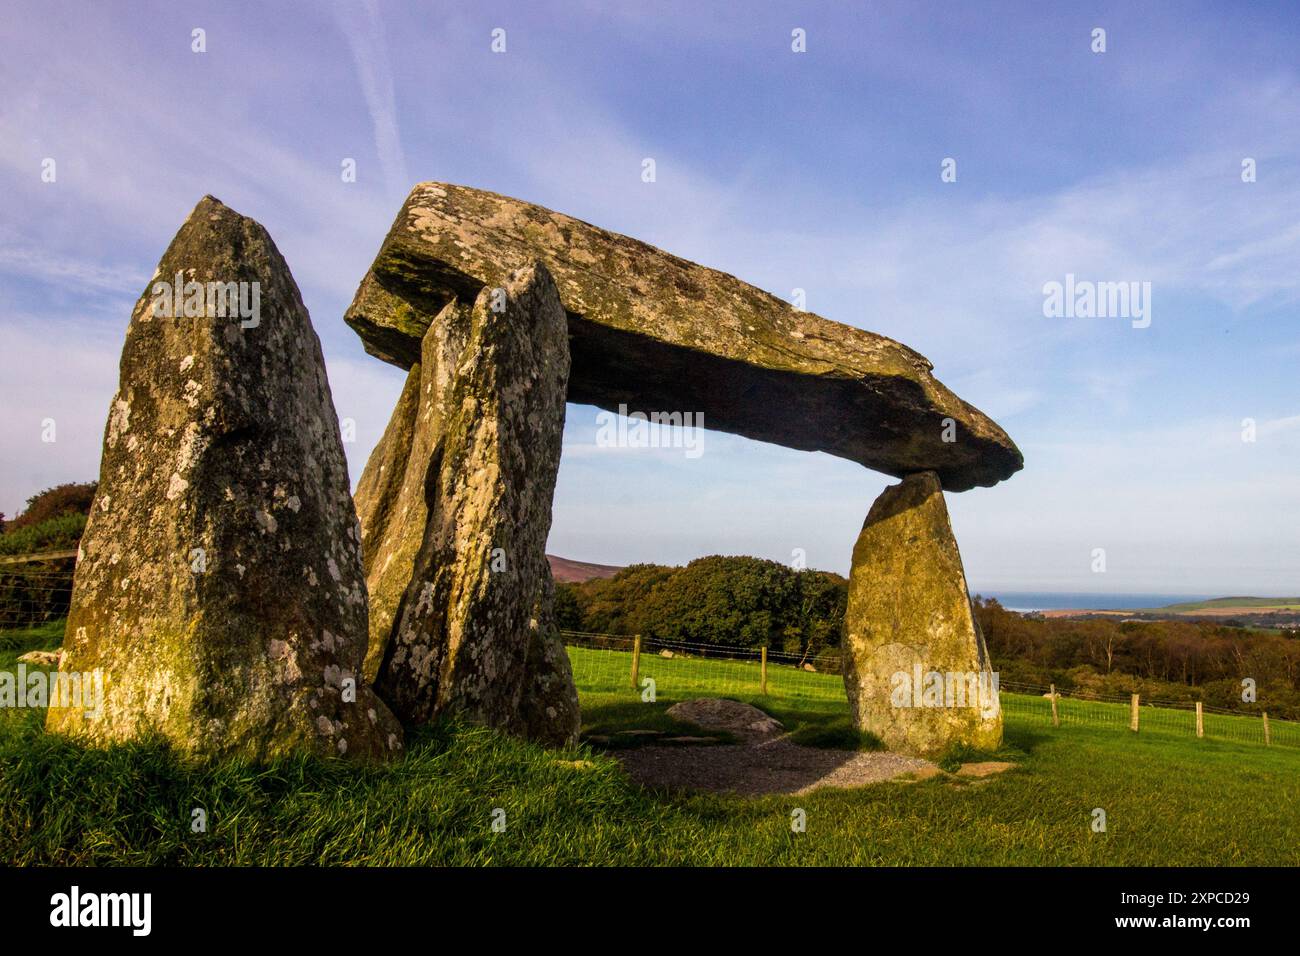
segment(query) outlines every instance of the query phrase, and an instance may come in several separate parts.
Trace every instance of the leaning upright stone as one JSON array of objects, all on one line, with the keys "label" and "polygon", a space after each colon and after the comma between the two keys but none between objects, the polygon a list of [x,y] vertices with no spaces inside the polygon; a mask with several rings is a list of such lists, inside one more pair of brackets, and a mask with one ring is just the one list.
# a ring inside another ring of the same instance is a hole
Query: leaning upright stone
[{"label": "leaning upright stone", "polygon": [[922,472],[886,489],[873,504],[854,549],[845,622],[847,653],[844,675],[848,699],[856,725],[879,736],[891,750],[935,756],[957,743],[989,751],[1001,744],[1002,717],[985,644],[973,615],[960,555],[951,529],[939,479],[933,472]]},{"label": "leaning upright stone", "polygon": [[206,755],[237,754],[260,760],[294,750],[361,758],[388,755],[402,748],[401,727],[360,676],[366,644],[367,610],[359,537],[339,431],[317,337],[288,267],[263,227],[205,196],[177,233],[131,317],[106,430],[97,495],[81,544],[61,671],[104,674],[105,694],[98,714],[74,707],[50,707],[46,727],[106,744],[155,732],[185,751]]},{"label": "leaning upright stone", "polygon": [[577,700],[567,656],[551,623],[549,569],[545,553],[562,438],[569,367],[567,320],[553,281],[545,267],[538,264],[511,273],[500,287],[482,289],[471,309],[453,300],[430,325],[393,422],[366,469],[358,492],[370,586],[377,597],[371,632],[371,659],[380,659],[376,688],[405,724],[423,723],[447,712],[547,743],[564,744],[577,738]]},{"label": "leaning upright stone", "polygon": [[368,681],[375,680],[403,598],[412,578],[428,520],[427,482],[430,470],[441,450],[445,427],[452,415],[453,383],[471,320],[470,307],[450,302],[423,337],[421,361],[412,366],[388,425],[370,457],[358,483],[355,499],[361,527],[363,563],[370,603],[369,632],[365,671]]}]

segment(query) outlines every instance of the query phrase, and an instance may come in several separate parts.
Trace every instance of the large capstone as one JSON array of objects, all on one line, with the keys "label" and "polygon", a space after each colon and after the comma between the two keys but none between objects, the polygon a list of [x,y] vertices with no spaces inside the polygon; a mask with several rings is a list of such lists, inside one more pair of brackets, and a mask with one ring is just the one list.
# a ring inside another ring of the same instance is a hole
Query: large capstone
[{"label": "large capstone", "polygon": [[377,671],[376,688],[404,723],[419,724],[447,713],[553,745],[573,742],[578,732],[578,706],[570,665],[551,617],[552,585],[545,550],[561,446],[569,365],[566,317],[551,275],[538,263],[503,277],[501,286],[482,290],[470,305],[449,301],[423,332],[423,343],[391,422],[357,488],[368,580],[373,597],[370,660]]},{"label": "large capstone", "polygon": [[940,384],[925,357],[889,338],[821,318],[728,275],[679,258],[648,245],[539,206],[484,191],[449,184],[423,183],[412,189],[345,317],[373,355],[406,368],[420,361],[423,335],[450,301],[472,302],[482,289],[498,288],[511,271],[542,260],[554,277],[568,319],[572,358],[568,400],[616,411],[694,412],[708,427],[798,449],[825,451],[895,476],[933,469],[951,492],[996,483],[1023,467],[1020,451],[997,424]]},{"label": "large capstone", "polygon": [[265,229],[208,196],[197,205],[168,248],[132,314],[106,428],[97,495],[80,546],[61,672],[85,686],[103,677],[101,707],[51,706],[46,728],[106,743],[157,732],[183,751],[264,759],[291,751],[374,758],[401,750],[402,728],[361,676],[367,637],[367,607],[359,534],[339,431],[318,340],[288,267]]},{"label": "large capstone", "polygon": [[951,528],[938,475],[931,472],[912,475],[885,490],[873,504],[854,548],[845,624],[847,657],[844,673],[847,694],[856,726],[879,736],[890,749],[926,756],[938,755],[956,744],[991,751],[1001,743],[1002,715],[984,640],[974,616],[960,556]]}]

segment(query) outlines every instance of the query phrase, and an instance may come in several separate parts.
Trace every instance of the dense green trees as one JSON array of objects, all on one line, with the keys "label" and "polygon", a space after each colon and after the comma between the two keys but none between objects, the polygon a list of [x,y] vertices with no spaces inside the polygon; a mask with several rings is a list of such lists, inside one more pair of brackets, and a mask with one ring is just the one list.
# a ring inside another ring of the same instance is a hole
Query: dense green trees
[{"label": "dense green trees", "polygon": [[846,581],[838,575],[814,570],[799,571],[776,562],[747,557],[709,556],[682,567],[636,565],[623,569],[615,577],[557,586],[557,617],[562,627],[604,633],[639,634],[664,640],[742,648],[762,647],[810,658],[840,644],[846,597]]},{"label": "dense green trees", "polygon": [[67,483],[47,489],[29,498],[22,514],[8,522],[0,512],[0,533],[15,532],[23,528],[36,526],[55,518],[73,514],[88,515],[96,488],[97,482]]}]

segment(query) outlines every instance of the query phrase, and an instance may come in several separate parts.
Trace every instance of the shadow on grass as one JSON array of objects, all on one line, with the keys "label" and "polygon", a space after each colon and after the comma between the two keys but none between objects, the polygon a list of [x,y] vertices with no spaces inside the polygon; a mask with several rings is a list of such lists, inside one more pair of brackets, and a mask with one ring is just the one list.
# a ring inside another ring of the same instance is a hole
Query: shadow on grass
[{"label": "shadow on grass", "polygon": [[582,741],[603,750],[622,750],[653,744],[675,736],[705,738],[721,743],[733,743],[737,738],[724,731],[708,729],[670,717],[665,711],[677,701],[663,699],[650,703],[622,698],[616,695],[590,695],[582,702]]}]

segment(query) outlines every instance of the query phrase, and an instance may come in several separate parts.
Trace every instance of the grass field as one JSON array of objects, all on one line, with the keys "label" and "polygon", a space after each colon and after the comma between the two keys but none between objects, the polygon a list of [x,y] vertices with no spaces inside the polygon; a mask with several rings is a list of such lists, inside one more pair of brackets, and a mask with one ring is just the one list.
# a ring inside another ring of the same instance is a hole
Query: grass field
[{"label": "grass field", "polygon": [[[756,704],[797,727],[828,723],[849,726],[848,707],[842,678],[838,674],[810,673],[790,666],[768,665],[767,695],[760,694],[760,667],[757,661],[710,659],[678,656],[668,659],[645,653],[640,658],[638,680],[653,678],[657,695],[679,700],[694,696],[726,696]],[[569,647],[576,680],[584,700],[584,713],[596,726],[593,732],[607,733],[611,726],[605,712],[607,695],[626,705],[640,700],[631,690],[631,652]],[[1060,696],[1057,705],[1062,728],[1089,726],[1130,735],[1130,703]],[[1140,735],[1178,738],[1195,737],[1195,710],[1145,706],[1140,708]],[[1264,745],[1263,726],[1259,717],[1205,712],[1204,727],[1207,738]],[[1007,722],[1051,728],[1051,702],[1040,693],[1020,693],[1004,690],[1000,696]],[[1275,720],[1269,725],[1273,745],[1300,747],[1300,724]],[[620,710],[634,720],[636,708]]]},{"label": "grass field", "polygon": [[[1135,734],[1117,728],[1070,723],[1055,729],[1031,710],[1048,702],[1029,698],[1023,711],[1007,700],[1005,755],[1020,765],[1007,774],[978,783],[946,778],[792,797],[746,798],[652,792],[628,783],[614,756],[585,747],[575,753],[551,752],[486,731],[443,723],[411,735],[404,761],[372,767],[302,757],[257,767],[234,761],[194,765],[157,742],[90,750],[41,733],[41,711],[0,711],[0,862],[15,864],[368,864],[1075,865],[1300,864],[1300,750],[1195,738],[1172,730]],[[665,660],[641,669],[658,684],[656,702],[643,704],[630,683],[618,660],[574,654],[588,733],[673,726],[665,711],[676,700],[705,693],[748,699],[768,710],[811,743],[843,741],[848,719],[831,675],[799,674],[800,695],[782,693],[779,673],[769,681],[769,697],[746,692],[732,663],[715,673],[716,688],[698,662]],[[19,652],[58,645],[60,629],[53,627],[0,640],[0,669],[12,669]],[[789,814],[798,807],[807,815],[807,832],[792,833]],[[192,832],[193,810],[207,811],[207,833]],[[1106,833],[1091,829],[1095,807],[1106,811]],[[505,830],[493,832],[497,810],[504,812]]]},{"label": "grass field", "polygon": [[1178,603],[1153,610],[1178,612],[1230,608],[1235,609],[1300,610],[1300,598],[1223,597],[1204,601]]}]

